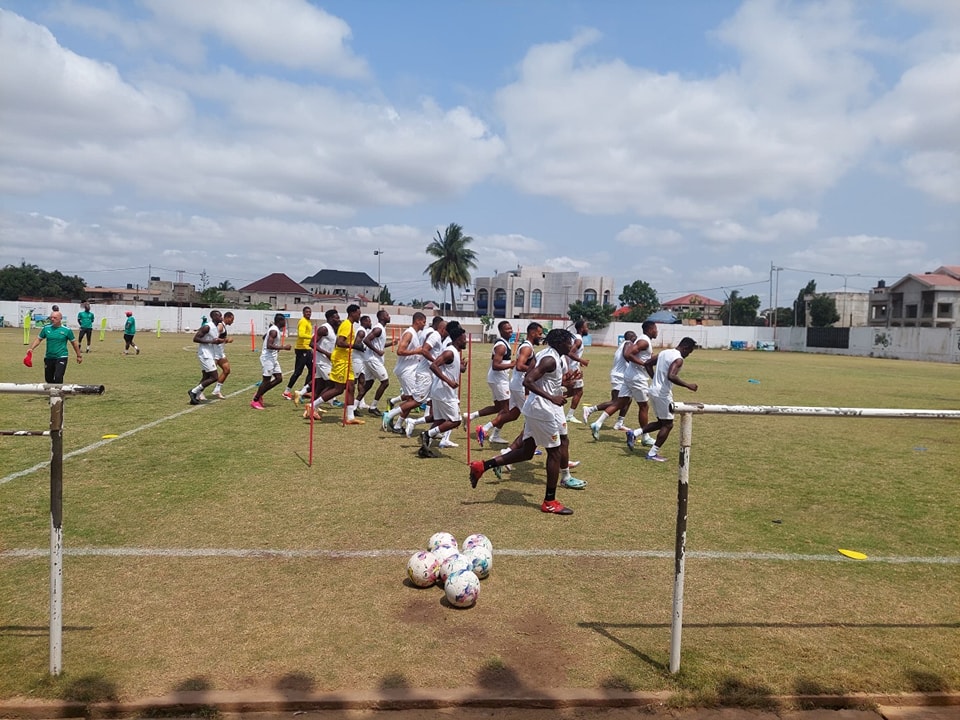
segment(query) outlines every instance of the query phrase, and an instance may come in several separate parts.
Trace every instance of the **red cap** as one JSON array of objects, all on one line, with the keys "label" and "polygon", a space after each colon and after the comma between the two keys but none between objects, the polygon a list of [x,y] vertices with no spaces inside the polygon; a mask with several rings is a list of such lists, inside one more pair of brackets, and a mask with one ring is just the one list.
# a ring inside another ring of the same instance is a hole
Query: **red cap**
[{"label": "red cap", "polygon": [[132,316],[132,311],[126,311],[126,316]]}]

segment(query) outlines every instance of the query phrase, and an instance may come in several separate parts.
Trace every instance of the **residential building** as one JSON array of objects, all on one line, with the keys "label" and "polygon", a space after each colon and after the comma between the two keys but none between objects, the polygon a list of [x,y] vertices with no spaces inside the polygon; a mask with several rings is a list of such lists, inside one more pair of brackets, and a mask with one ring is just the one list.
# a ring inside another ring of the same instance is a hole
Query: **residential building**
[{"label": "residential building", "polygon": [[256,305],[262,303],[268,303],[273,310],[297,310],[303,305],[311,304],[314,300],[309,290],[282,273],[273,273],[239,289],[239,302],[246,305]]},{"label": "residential building", "polygon": [[870,309],[869,322],[870,326],[893,327],[925,327],[948,328],[960,326],[960,265],[942,266],[931,272],[907,275],[888,287],[882,279],[871,292],[869,301]]},{"label": "residential building", "polygon": [[863,327],[868,325],[870,299],[871,293],[843,290],[828,292],[818,292],[817,295],[833,299],[835,304],[836,310],[840,318],[832,327]]},{"label": "residential building", "polygon": [[660,309],[672,312],[680,319],[691,319],[705,322],[714,321],[720,321],[722,302],[699,294],[688,294],[681,297],[662,303]]},{"label": "residential building", "polygon": [[331,295],[346,298],[365,298],[375,300],[379,296],[380,286],[365,272],[344,271],[324,269],[312,276],[308,277],[301,281],[300,285],[308,289],[311,294],[320,295]]},{"label": "residential building", "polygon": [[585,302],[594,301],[607,305],[613,304],[617,294],[613,277],[601,276],[582,276],[577,272],[555,272],[547,268],[537,267],[519,267],[515,270],[496,274],[492,277],[474,277],[476,314],[480,316],[488,315],[497,318],[563,318],[567,317],[569,305],[577,301]]}]

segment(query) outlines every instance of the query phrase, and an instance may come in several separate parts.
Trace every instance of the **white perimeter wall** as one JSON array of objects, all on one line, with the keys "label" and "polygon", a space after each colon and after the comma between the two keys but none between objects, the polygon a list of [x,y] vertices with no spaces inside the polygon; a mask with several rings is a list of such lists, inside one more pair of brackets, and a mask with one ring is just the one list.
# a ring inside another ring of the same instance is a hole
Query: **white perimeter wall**
[{"label": "white perimeter wall", "polygon": [[[695,326],[658,324],[659,334],[655,347],[673,347],[685,336],[693,337],[700,346],[711,349],[731,349],[731,342],[744,342],[750,351],[763,344],[774,343],[777,350],[786,351],[960,363],[960,328],[850,328],[850,349],[811,348],[806,346],[806,328],[777,328],[726,326]],[[91,308],[96,317],[95,330],[99,330],[101,318],[107,318],[107,330],[118,332],[122,330],[127,309],[134,311],[139,333],[156,332],[158,321],[161,332],[186,332],[189,327],[194,332],[207,309],[199,308],[105,305],[95,305]],[[255,334],[262,335],[272,321],[275,311],[233,309],[236,319],[232,330],[234,335],[250,335],[252,320]],[[0,316],[4,317],[6,326],[22,327],[24,317],[29,313],[50,314],[50,305],[0,300]],[[619,339],[628,329],[640,333],[640,324],[616,322],[591,334],[591,344],[603,346],[616,346]],[[76,317],[82,306],[75,303],[59,303],[67,325],[76,329]],[[391,326],[408,327],[415,309],[402,308],[410,313],[401,315],[392,308]],[[482,330],[478,317],[457,318],[477,340]],[[523,331],[530,319],[509,319],[515,330]],[[314,321],[323,322],[323,313],[319,306],[314,306]],[[373,315],[377,308],[369,306],[362,312]],[[299,319],[300,313],[288,313],[292,321]],[[543,321],[556,327],[564,326],[555,321]]]}]

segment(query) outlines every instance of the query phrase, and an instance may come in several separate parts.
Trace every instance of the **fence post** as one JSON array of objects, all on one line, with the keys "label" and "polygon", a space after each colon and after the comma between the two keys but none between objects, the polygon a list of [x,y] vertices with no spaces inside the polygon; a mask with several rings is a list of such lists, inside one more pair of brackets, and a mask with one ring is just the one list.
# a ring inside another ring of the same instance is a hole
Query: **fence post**
[{"label": "fence post", "polygon": [[680,414],[680,438],[675,549],[675,573],[669,669],[672,674],[679,670],[683,612],[683,600],[685,561],[685,547],[687,524],[687,514],[689,479],[689,465],[692,436],[692,413],[686,412]]}]

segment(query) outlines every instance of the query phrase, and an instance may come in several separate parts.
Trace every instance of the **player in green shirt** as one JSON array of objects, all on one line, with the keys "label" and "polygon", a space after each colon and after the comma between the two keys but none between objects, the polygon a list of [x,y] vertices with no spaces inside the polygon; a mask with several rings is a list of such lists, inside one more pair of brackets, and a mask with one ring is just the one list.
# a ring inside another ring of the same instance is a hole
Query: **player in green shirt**
[{"label": "player in green shirt", "polygon": [[126,319],[124,327],[124,337],[125,345],[124,354],[127,354],[131,347],[135,349],[135,354],[139,355],[140,349],[134,342],[134,338],[136,331],[136,322],[134,317],[132,311],[126,311]]},{"label": "player in green shirt", "polygon": [[80,328],[78,342],[82,345],[86,336],[86,347],[85,352],[89,353],[94,321],[94,315],[90,310],[90,306],[89,302],[84,302],[82,306],[83,310],[78,313],[78,323]]},{"label": "player in green shirt", "polygon": [[55,311],[50,314],[50,325],[44,326],[37,337],[29,346],[23,361],[27,367],[32,367],[32,351],[39,345],[42,340],[46,340],[46,352],[44,357],[45,377],[45,382],[51,384],[62,384],[69,357],[68,343],[72,345],[76,353],[78,363],[82,362],[82,355],[74,334],[72,330],[62,325],[62,312]]}]

